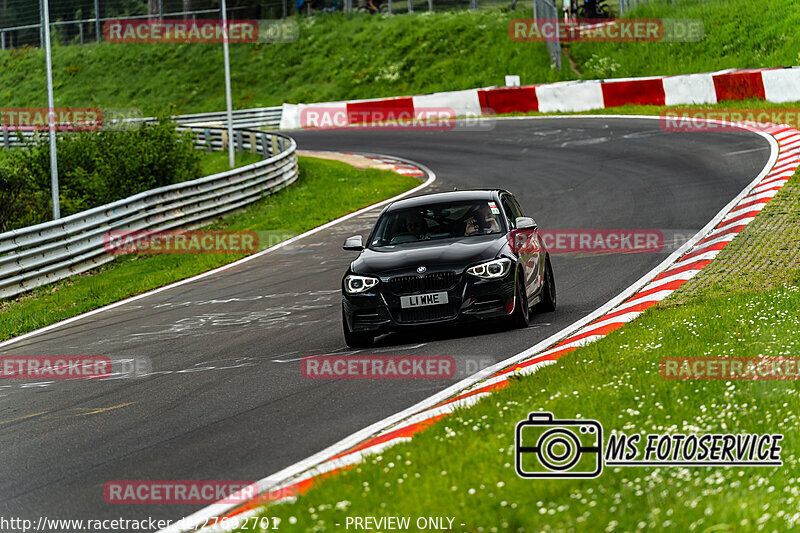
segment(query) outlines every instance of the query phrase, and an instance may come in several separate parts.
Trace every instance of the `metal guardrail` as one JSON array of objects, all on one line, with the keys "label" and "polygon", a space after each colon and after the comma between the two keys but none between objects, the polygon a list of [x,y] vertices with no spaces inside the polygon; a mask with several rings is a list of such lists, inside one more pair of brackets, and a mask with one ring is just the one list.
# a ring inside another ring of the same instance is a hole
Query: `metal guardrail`
[{"label": "metal guardrail", "polygon": [[[236,110],[232,111],[233,127],[237,129],[248,129],[252,128],[265,129],[278,129],[281,121],[282,107],[270,107]],[[186,126],[203,133],[199,128],[205,127],[214,128],[222,128],[226,126],[227,116],[225,111],[180,115],[172,117],[174,121],[181,125]],[[32,140],[37,135],[47,135],[46,131],[37,132],[33,131],[18,131],[5,128],[0,131],[0,148],[6,148],[19,147],[24,145],[18,134],[28,141]],[[121,124],[133,124],[141,122],[153,122],[158,119],[152,117],[124,119],[111,125],[112,127]],[[245,149],[250,150],[249,146]]]},{"label": "metal guardrail", "polygon": [[[256,128],[267,127],[271,129],[277,129],[280,124],[282,108],[281,106],[245,109],[232,111],[233,128]],[[225,125],[227,121],[227,116],[225,111],[215,112],[179,115],[172,118],[180,124],[189,125]]]},{"label": "metal guardrail", "polygon": [[[60,219],[0,234],[0,298],[10,297],[34,288],[81,273],[113,260],[104,247],[104,235],[109,231],[160,231],[172,229],[197,227],[221,215],[245,206],[294,182],[298,176],[295,140],[283,135],[252,130],[236,130],[234,142],[239,149],[260,153],[265,157],[263,161],[233,170],[144,192]],[[227,131],[219,129],[191,129],[196,132],[196,145],[210,150],[224,150],[227,146]]]}]

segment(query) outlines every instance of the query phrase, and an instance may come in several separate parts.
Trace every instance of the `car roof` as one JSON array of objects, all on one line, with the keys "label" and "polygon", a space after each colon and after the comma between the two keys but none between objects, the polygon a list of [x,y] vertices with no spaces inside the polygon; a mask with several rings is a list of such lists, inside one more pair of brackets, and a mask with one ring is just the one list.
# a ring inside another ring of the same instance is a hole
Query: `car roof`
[{"label": "car roof", "polygon": [[422,195],[396,201],[386,208],[386,211],[391,211],[428,205],[434,203],[457,201],[482,201],[493,200],[501,193],[505,193],[506,191],[494,189],[474,189],[470,190],[462,190]]}]

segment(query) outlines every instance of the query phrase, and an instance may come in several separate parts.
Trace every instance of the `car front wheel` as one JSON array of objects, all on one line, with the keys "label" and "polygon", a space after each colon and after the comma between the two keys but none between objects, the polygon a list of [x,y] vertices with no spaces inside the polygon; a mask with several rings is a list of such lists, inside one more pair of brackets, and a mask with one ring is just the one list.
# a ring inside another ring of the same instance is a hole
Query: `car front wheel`
[{"label": "car front wheel", "polygon": [[544,282],[541,293],[541,300],[536,307],[536,312],[551,312],[555,310],[557,302],[556,297],[556,288],[551,263],[548,255],[545,263]]},{"label": "car front wheel", "polygon": [[512,317],[512,323],[515,328],[524,328],[529,325],[530,315],[530,310],[528,306],[528,302],[527,295],[524,284],[524,277],[522,273],[518,273],[516,286],[515,305]]}]

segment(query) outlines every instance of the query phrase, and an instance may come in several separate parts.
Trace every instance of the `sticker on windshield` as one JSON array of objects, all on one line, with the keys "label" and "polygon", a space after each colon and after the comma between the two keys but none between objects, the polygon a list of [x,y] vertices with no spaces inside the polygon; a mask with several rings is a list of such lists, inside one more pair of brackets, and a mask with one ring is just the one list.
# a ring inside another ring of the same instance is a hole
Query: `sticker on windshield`
[{"label": "sticker on windshield", "polygon": [[488,205],[490,209],[493,214],[500,214],[500,211],[495,202],[488,202]]}]

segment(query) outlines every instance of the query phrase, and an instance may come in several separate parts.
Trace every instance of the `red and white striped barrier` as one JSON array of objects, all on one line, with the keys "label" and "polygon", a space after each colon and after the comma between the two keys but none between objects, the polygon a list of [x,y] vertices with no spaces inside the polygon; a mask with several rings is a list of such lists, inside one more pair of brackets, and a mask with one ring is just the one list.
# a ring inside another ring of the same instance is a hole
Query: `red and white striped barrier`
[{"label": "red and white striped barrier", "polygon": [[[671,294],[711,262],[756,216],[791,177],[800,165],[800,131],[787,126],[762,127],[754,125],[749,128],[773,139],[777,147],[773,162],[699,234],[695,237],[676,260],[651,273],[634,293],[613,306],[608,306],[602,314],[556,342],[524,352],[524,358],[494,372],[436,404],[407,415],[379,432],[317,462],[298,474],[270,485],[259,497],[229,512],[225,516],[243,518],[257,513],[260,506],[293,498],[307,490],[316,481],[359,463],[366,455],[377,453],[397,443],[409,440],[414,435],[455,410],[471,405],[486,396],[509,385],[509,376],[532,373],[545,365],[552,364],[561,357],[618,329]],[[731,85],[753,87],[751,75],[741,85],[727,77],[719,85],[730,91]],[[613,88],[608,94],[628,94],[629,88]],[[506,101],[504,94],[496,101]]]},{"label": "red and white striped barrier", "polygon": [[499,113],[535,111],[544,112],[572,112],[615,107],[626,105],[652,105],[657,106],[674,105],[715,104],[719,102],[750,99],[780,103],[800,100],[800,68],[754,69],[721,71],[714,73],[693,74],[661,77],[651,77],[568,82],[512,88],[491,88],[478,90],[481,107]]},{"label": "red and white striped barrier", "polygon": [[715,104],[720,102],[751,99],[780,103],[800,100],[800,67],[784,68],[729,70],[707,73],[671,76],[561,82],[549,84],[514,87],[496,87],[437,93],[418,96],[312,104],[283,104],[280,129],[295,129],[303,127],[301,117],[303,110],[312,107],[335,109],[354,114],[373,113],[383,116],[391,116],[403,112],[414,116],[415,111],[430,109],[448,109],[453,111],[453,116],[472,116],[516,112],[577,112],[629,105],[682,105]]}]

